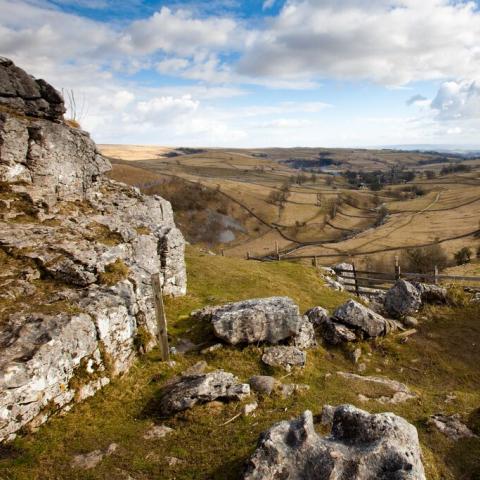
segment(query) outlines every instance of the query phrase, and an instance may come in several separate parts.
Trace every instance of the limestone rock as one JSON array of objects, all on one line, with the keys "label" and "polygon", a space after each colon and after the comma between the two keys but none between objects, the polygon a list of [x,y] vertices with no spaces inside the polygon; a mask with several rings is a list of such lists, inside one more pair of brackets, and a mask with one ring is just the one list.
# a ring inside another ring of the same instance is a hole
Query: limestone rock
[{"label": "limestone rock", "polygon": [[18,112],[28,116],[48,119],[55,121],[62,121],[65,111],[64,102],[60,93],[43,80],[37,80],[33,78],[7,58],[0,57],[0,106],[12,111]]},{"label": "limestone rock", "polygon": [[461,422],[459,414],[449,415],[437,414],[430,417],[429,422],[432,425],[445,435],[455,441],[457,441],[463,438],[471,438],[476,436],[465,424]]},{"label": "limestone rock", "polygon": [[165,295],[183,295],[186,291],[186,279],[183,237],[175,225],[170,203],[160,197],[146,197],[134,188],[107,179],[104,175],[110,168],[109,161],[98,154],[95,144],[86,132],[70,127],[63,122],[64,105],[61,96],[46,82],[31,77],[8,60],[0,59],[0,268],[0,317],[0,441],[11,437],[23,426],[40,424],[56,412],[93,394],[109,382],[110,378],[128,370],[138,352],[145,352],[156,344],[157,327],[151,280],[153,274],[158,275]]},{"label": "limestone rock", "polygon": [[298,307],[289,297],[272,297],[270,298],[245,300],[216,307],[208,307],[202,311],[193,312],[196,318],[211,319],[215,336],[233,345],[263,342],[274,344],[298,334],[303,323]]},{"label": "limestone rock", "polygon": [[337,375],[349,382],[352,389],[358,392],[360,401],[374,400],[384,404],[394,404],[404,402],[416,398],[416,395],[405,385],[397,381],[383,377],[365,376],[344,372],[337,372]]},{"label": "limestone rock", "polygon": [[317,344],[315,336],[315,332],[313,324],[308,320],[308,317],[304,316],[301,322],[298,334],[293,337],[292,338],[291,344],[296,347],[303,350],[304,349],[315,347]]},{"label": "limestone rock", "polygon": [[418,282],[412,282],[412,285],[417,289],[420,294],[421,299],[423,303],[430,303],[443,304],[447,303],[447,289],[438,285],[422,283]]},{"label": "limestone rock", "polygon": [[174,431],[173,429],[164,425],[154,425],[148,430],[147,430],[143,436],[144,439],[149,440],[154,440],[162,438],[166,436]]},{"label": "limestone rock", "polygon": [[274,377],[270,376],[260,375],[262,376],[254,376],[250,378],[249,383],[251,388],[254,392],[267,395],[271,395],[274,390],[276,386],[280,384]]},{"label": "limestone rock", "polygon": [[266,364],[275,367],[282,367],[288,370],[290,370],[292,366],[299,366],[301,367],[305,366],[306,360],[306,353],[293,346],[276,346],[266,348],[261,360]]},{"label": "limestone rock", "polygon": [[372,414],[349,405],[343,405],[335,408],[333,415],[333,424],[330,436],[322,437],[315,432],[312,413],[308,410],[295,420],[277,423],[261,436],[256,450],[249,460],[243,478],[247,480],[274,480],[287,479],[294,480],[309,479],[366,480],[390,480],[394,479],[425,480],[425,476],[418,437],[415,427],[402,418],[391,413]]},{"label": "limestone rock", "polygon": [[350,300],[343,305],[337,308],[333,314],[332,318],[336,321],[359,330],[369,337],[375,337],[386,333],[386,323],[385,318],[359,303],[353,300]]},{"label": "limestone rock", "polygon": [[105,457],[113,454],[117,449],[119,445],[112,443],[104,450],[97,450],[90,452],[86,454],[79,454],[74,457],[71,463],[71,467],[75,469],[89,470],[96,467]]},{"label": "limestone rock", "polygon": [[250,394],[250,388],[248,384],[241,384],[233,374],[220,370],[204,374],[195,374],[183,376],[168,384],[162,389],[159,400],[159,413],[164,416],[169,416],[181,411],[191,408],[198,403],[210,402],[217,399],[226,400],[241,400]]},{"label": "limestone rock", "polygon": [[395,318],[400,318],[404,316],[413,315],[418,311],[422,304],[421,295],[417,288],[411,283],[404,280],[398,280],[392,288],[387,293],[385,297],[384,306],[388,314]]},{"label": "limestone rock", "polygon": [[325,280],[328,286],[334,290],[339,291],[344,291],[345,289],[344,285],[341,283],[335,280],[331,277],[329,276],[325,276]]},{"label": "limestone rock", "polygon": [[323,323],[329,319],[329,311],[324,308],[319,306],[315,306],[304,313],[315,328],[320,328]]},{"label": "limestone rock", "polygon": [[355,341],[357,337],[354,331],[346,326],[339,323],[331,320],[327,320],[322,327],[322,335],[325,340],[329,343],[333,345],[342,344],[340,343]]}]

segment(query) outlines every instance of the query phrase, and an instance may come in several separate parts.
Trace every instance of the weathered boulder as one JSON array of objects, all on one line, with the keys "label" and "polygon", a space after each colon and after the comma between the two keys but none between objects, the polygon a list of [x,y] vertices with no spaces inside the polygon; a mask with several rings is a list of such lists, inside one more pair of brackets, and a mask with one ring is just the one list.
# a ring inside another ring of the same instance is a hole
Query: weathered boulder
[{"label": "weathered boulder", "polygon": [[398,280],[392,288],[387,293],[385,297],[384,304],[385,309],[388,314],[395,318],[401,318],[401,317],[414,314],[418,311],[422,304],[421,295],[417,288],[411,283],[404,280]]},{"label": "weathered boulder", "polygon": [[223,400],[241,400],[250,394],[250,385],[239,383],[237,378],[233,374],[220,370],[204,374],[194,374],[181,376],[165,386],[161,391],[158,404],[159,414],[163,416],[169,416],[181,411],[191,408],[198,403],[204,403],[213,401],[218,399]]},{"label": "weathered boulder", "polygon": [[459,414],[450,415],[437,414],[430,417],[429,422],[432,425],[442,433],[453,440],[457,441],[463,438],[472,438],[477,436],[461,421]]},{"label": "weathered boulder", "polygon": [[193,312],[196,318],[211,320],[214,332],[217,337],[233,345],[263,342],[274,344],[298,334],[304,322],[297,305],[288,297],[270,297],[272,298],[254,299],[237,302],[215,307],[208,307],[202,311]]},{"label": "weathered boulder", "polygon": [[166,295],[183,295],[186,291],[186,279],[183,236],[175,226],[171,204],[160,197],[146,197],[136,189],[107,179],[103,174],[111,168],[109,162],[100,155],[86,132],[68,126],[63,120],[64,107],[62,98],[51,86],[30,76],[6,59],[0,59],[0,268],[0,317],[0,440],[11,438],[23,426],[40,424],[56,411],[92,395],[113,377],[127,370],[138,352],[144,352],[156,344],[157,325],[152,292],[152,275],[157,275]]},{"label": "weathered boulder", "polygon": [[369,337],[374,337],[385,334],[387,328],[385,318],[359,303],[353,300],[350,300],[343,305],[337,308],[333,314],[332,318],[336,321],[359,330]]},{"label": "weathered boulder", "polygon": [[333,424],[330,436],[322,437],[315,432],[312,413],[308,410],[295,420],[277,423],[261,436],[256,450],[248,461],[244,475],[244,480],[277,480],[284,479],[297,480],[308,479],[365,480],[390,480],[394,479],[425,480],[425,476],[418,437],[415,427],[402,418],[391,413],[372,414],[349,405],[343,405],[335,408],[333,415]]},{"label": "weathered boulder", "polygon": [[322,328],[321,333],[324,339],[329,343],[333,345],[341,344],[342,343],[355,341],[357,337],[354,331],[346,326],[340,323],[330,320],[324,322]]},{"label": "weathered boulder", "polygon": [[266,395],[271,395],[275,388],[280,385],[280,382],[275,379],[275,378],[271,376],[260,375],[258,376],[254,376],[249,379],[249,383],[251,388],[254,392]]},{"label": "weathered boulder", "polygon": [[329,314],[328,310],[324,308],[319,306],[315,306],[304,313],[315,328],[320,328],[323,323],[329,319]]},{"label": "weathered boulder", "polygon": [[448,293],[446,288],[438,285],[422,283],[418,282],[412,282],[412,283],[419,293],[422,301],[424,303],[444,304],[447,303]]},{"label": "weathered boulder", "polygon": [[293,346],[275,346],[264,349],[266,350],[262,357],[262,361],[266,364],[275,367],[282,367],[289,371],[293,365],[302,367],[305,366],[306,360],[306,353]]}]

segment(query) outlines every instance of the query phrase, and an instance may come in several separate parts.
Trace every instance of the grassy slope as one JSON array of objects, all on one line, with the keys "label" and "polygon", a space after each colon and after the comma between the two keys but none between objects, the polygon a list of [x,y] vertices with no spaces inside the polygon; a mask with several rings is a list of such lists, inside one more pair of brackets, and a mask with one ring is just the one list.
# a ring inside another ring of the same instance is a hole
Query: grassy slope
[{"label": "grassy slope", "polygon": [[[240,411],[240,404],[235,402],[222,407],[200,406],[164,422],[176,430],[171,436],[158,440],[143,440],[142,435],[152,422],[161,422],[155,416],[155,398],[165,380],[201,359],[207,360],[210,368],[223,368],[236,374],[244,381],[254,374],[265,373],[281,377],[285,373],[267,368],[260,362],[261,350],[253,346],[243,349],[226,347],[207,356],[192,353],[176,359],[178,364],[172,368],[160,362],[155,351],[136,363],[129,373],[86,402],[75,406],[67,415],[54,418],[36,433],[16,440],[11,447],[0,449],[0,478],[9,480],[60,479],[178,479],[238,479],[244,459],[254,450],[259,433],[278,420],[293,417],[308,408],[318,414],[325,403],[336,404],[349,402],[372,411],[393,410],[415,424],[419,430],[428,479],[480,479],[480,440],[464,440],[454,443],[427,427],[426,420],[429,415],[441,411],[467,415],[480,406],[480,379],[478,374],[480,333],[480,313],[477,306],[458,309],[430,309],[424,313],[429,319],[424,321],[417,334],[403,345],[393,337],[362,345],[368,374],[384,375],[408,383],[419,395],[419,399],[399,406],[386,406],[373,402],[363,405],[357,400],[355,387],[327,374],[340,370],[356,371],[343,350],[322,347],[309,351],[306,370],[295,372],[282,381],[310,384],[311,391],[285,399],[273,398],[262,399],[255,416],[237,419],[226,425],[221,425]],[[172,343],[180,337],[189,337],[196,342],[211,341],[207,326],[193,323],[186,315],[193,309],[208,304],[269,295],[289,295],[299,303],[302,310],[318,304],[333,308],[347,297],[324,288],[313,269],[299,265],[283,263],[264,264],[229,258],[207,256],[188,248],[189,294],[183,298],[166,300]],[[120,444],[117,452],[91,471],[73,471],[69,466],[72,456],[108,446],[112,441]],[[168,466],[167,456],[181,458],[183,462],[174,466]],[[449,403],[444,402],[448,393],[455,393],[456,399]]]}]

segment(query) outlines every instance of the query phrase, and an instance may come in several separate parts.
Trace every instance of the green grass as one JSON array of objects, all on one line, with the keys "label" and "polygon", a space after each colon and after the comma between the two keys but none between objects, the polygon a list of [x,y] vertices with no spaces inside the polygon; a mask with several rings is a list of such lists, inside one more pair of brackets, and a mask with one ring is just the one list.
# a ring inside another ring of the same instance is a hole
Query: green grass
[{"label": "green grass", "polygon": [[[221,425],[240,411],[241,404],[234,402],[219,408],[208,405],[199,406],[165,421],[155,416],[155,401],[162,385],[166,380],[202,359],[207,361],[210,369],[223,368],[246,380],[253,374],[273,374],[279,379],[286,374],[261,364],[261,349],[256,346],[241,348],[225,347],[207,355],[195,353],[175,357],[177,364],[172,368],[161,362],[155,350],[137,362],[126,376],[115,380],[93,398],[76,406],[66,415],[53,418],[37,432],[17,439],[11,446],[0,451],[0,478],[8,480],[118,479],[127,478],[126,473],[137,480],[164,479],[240,479],[243,462],[254,449],[258,436],[274,422],[296,416],[307,408],[318,414],[324,404],[352,403],[373,412],[392,411],[405,417],[419,429],[428,480],[480,479],[480,440],[472,439],[452,442],[426,425],[429,415],[440,412],[459,413],[474,428],[479,429],[480,383],[478,368],[480,361],[480,312],[477,305],[460,308],[428,308],[422,314],[428,318],[420,324],[418,333],[402,344],[395,336],[361,344],[367,375],[383,375],[408,384],[419,397],[404,404],[384,406],[374,401],[363,404],[357,400],[357,386],[336,376],[335,371],[357,371],[344,349],[321,346],[308,352],[306,369],[295,371],[282,381],[309,384],[311,390],[288,398],[261,398],[254,416],[238,419],[226,425]],[[166,306],[172,345],[180,337],[188,337],[197,342],[215,343],[207,326],[188,318],[189,311],[204,305],[270,295],[288,295],[298,302],[302,311],[317,304],[332,308],[344,301],[346,296],[325,288],[312,268],[280,262],[264,263],[204,255],[189,247],[187,254],[189,293],[185,298],[167,299]],[[73,455],[107,447],[112,442],[119,443],[119,449],[91,471],[76,471],[68,467]],[[143,440],[143,434],[153,422],[162,422],[176,429],[174,433],[160,440]],[[177,457],[184,462],[169,467],[166,457]],[[448,393],[456,394],[456,399],[449,403],[444,402]]]}]

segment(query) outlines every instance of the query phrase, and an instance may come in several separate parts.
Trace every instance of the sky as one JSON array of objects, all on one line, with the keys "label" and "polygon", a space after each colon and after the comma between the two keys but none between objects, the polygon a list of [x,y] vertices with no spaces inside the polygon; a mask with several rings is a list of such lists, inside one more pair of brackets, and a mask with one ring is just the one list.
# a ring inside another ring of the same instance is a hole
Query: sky
[{"label": "sky", "polygon": [[420,144],[480,146],[480,4],[474,1],[448,0],[181,0],[0,0],[0,55],[10,58],[31,74],[46,79],[58,89],[74,93],[77,119],[98,143],[220,147],[357,147]]}]

